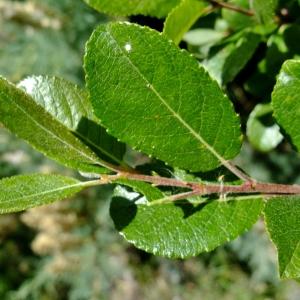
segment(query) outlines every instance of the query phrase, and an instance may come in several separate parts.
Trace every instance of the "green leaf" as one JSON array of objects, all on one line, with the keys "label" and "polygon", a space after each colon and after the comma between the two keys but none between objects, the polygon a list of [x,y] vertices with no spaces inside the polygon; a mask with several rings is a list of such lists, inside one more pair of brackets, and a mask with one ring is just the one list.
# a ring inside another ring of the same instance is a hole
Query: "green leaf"
[{"label": "green leaf", "polygon": [[254,0],[250,2],[253,10],[254,10],[258,19],[261,23],[269,23],[273,21],[274,20],[275,12],[276,9],[278,4],[278,0]]},{"label": "green leaf", "polygon": [[[252,75],[246,83],[245,87],[247,91],[256,96],[260,98],[269,98],[272,91],[276,82],[276,77],[279,72],[281,67],[283,63],[286,59],[291,58],[289,53],[289,49],[284,39],[284,34],[285,30],[281,30],[276,33],[271,35],[267,42],[267,47],[266,54],[263,60],[258,64],[256,72]],[[297,39],[296,34],[293,39]]]},{"label": "green leaf", "polygon": [[138,248],[154,254],[172,258],[185,258],[197,255],[202,252],[210,251],[222,244],[235,238],[253,225],[257,220],[263,208],[263,202],[259,199],[248,197],[248,200],[236,198],[236,201],[213,201],[209,203],[194,205],[188,202],[184,202],[172,204],[165,204],[149,206],[145,204],[137,204],[134,199],[136,195],[131,196],[118,188],[116,197],[114,197],[111,204],[110,213],[117,229],[128,242],[132,243]]},{"label": "green leaf", "polygon": [[197,20],[200,17],[208,13],[212,10],[212,6],[208,5],[207,1],[191,0],[182,0],[181,3],[172,10],[165,21],[163,33],[170,39],[173,40],[175,44],[179,44],[179,43],[184,35],[191,27]]},{"label": "green leaf", "polygon": [[[228,25],[235,31],[243,29],[247,27],[249,27],[254,26],[257,22],[256,18],[253,15],[253,17],[246,15],[240,13],[235,11],[224,8],[222,10],[222,15],[223,19],[227,21]],[[231,4],[233,4],[232,5],[246,9],[250,9],[249,4],[250,0],[231,0],[227,2]]]},{"label": "green leaf", "polygon": [[90,146],[103,161],[108,161],[118,165],[123,164],[122,159],[126,150],[126,146],[107,134],[105,129],[99,125],[97,120],[93,113],[92,107],[88,98],[87,92],[79,88],[75,85],[63,79],[54,77],[40,76],[32,76],[20,82],[18,86],[24,90],[40,105],[48,112],[63,124],[70,130],[76,132],[76,134],[85,144]]},{"label": "green leaf", "polygon": [[210,45],[215,43],[219,41],[223,38],[225,37],[226,33],[225,33],[221,31],[217,31],[213,29],[207,28],[199,28],[191,30],[184,35],[183,40],[189,44],[195,46],[199,46]]},{"label": "green leaf", "polygon": [[15,212],[42,205],[49,204],[55,201],[69,197],[79,192],[85,187],[85,183],[79,181],[75,179],[58,175],[32,174],[34,175],[20,175],[0,180],[0,214]]},{"label": "green leaf", "polygon": [[280,72],[278,76],[277,81],[272,94],[272,104],[274,112],[274,116],[278,122],[284,129],[291,138],[293,143],[300,150],[300,137],[299,133],[300,123],[300,61],[294,60],[289,60],[284,63]]},{"label": "green leaf", "polygon": [[85,0],[86,3],[92,7],[100,12],[103,12],[108,14],[122,16],[137,15],[139,14],[153,16],[161,18],[167,15],[169,11],[178,4],[181,0],[129,0],[131,1],[123,0]]},{"label": "green leaf", "polygon": [[237,38],[231,37],[231,41],[226,43],[225,46],[221,45],[216,47],[212,49],[212,53],[210,57],[203,62],[205,66],[211,75],[221,84],[226,84],[232,81],[244,67],[253,55],[259,44],[261,40],[261,36],[247,29],[237,34]]},{"label": "green leaf", "polygon": [[164,194],[157,188],[153,186],[148,183],[140,181],[131,180],[127,179],[118,179],[113,182],[122,185],[127,186],[131,188],[136,192],[146,196],[148,201],[150,202],[151,201],[159,199],[164,197]]},{"label": "green leaf", "polygon": [[247,135],[250,143],[258,150],[264,152],[268,152],[272,150],[277,147],[279,143],[283,140],[283,137],[278,126],[271,117],[272,112],[272,108],[270,104],[258,104],[255,108],[251,113],[248,119],[247,124]]},{"label": "green leaf", "polygon": [[268,200],[264,210],[266,226],[272,240],[276,246],[278,251],[279,265],[280,276],[283,278],[300,278],[300,221],[299,217],[300,211],[300,197],[290,197],[279,197]]},{"label": "green leaf", "polygon": [[18,136],[26,141],[36,149],[51,158],[67,166],[81,171],[97,173],[102,173],[106,170],[101,167],[102,161],[98,159],[95,153],[93,152],[70,131],[56,119],[44,110],[44,108],[36,103],[32,98],[23,91],[4,79],[0,77],[0,122],[7,128]]},{"label": "green leaf", "polygon": [[203,67],[199,66],[198,62],[186,52],[179,49],[163,35],[151,29],[127,23],[113,23],[106,26],[99,26],[93,34],[87,45],[87,51],[85,59],[85,68],[87,75],[87,84],[96,116],[100,119],[103,126],[107,127],[110,133],[135,148],[147,154],[152,155],[174,166],[193,171],[208,170],[216,168],[220,163],[225,164],[239,153],[241,139],[239,121],[228,98],[223,93],[216,82],[211,79]]}]

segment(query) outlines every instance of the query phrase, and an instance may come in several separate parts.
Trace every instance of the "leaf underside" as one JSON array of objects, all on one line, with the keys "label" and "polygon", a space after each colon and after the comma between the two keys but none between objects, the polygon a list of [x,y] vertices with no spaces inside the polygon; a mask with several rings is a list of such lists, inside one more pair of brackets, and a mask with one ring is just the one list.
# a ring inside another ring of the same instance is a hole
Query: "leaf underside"
[{"label": "leaf underside", "polygon": [[239,121],[228,98],[223,94],[216,82],[211,79],[206,71],[199,65],[197,61],[186,52],[179,49],[162,35],[151,29],[127,23],[113,23],[106,26],[99,26],[93,34],[87,45],[87,52],[85,58],[85,68],[87,75],[87,84],[95,114],[101,120],[101,124],[108,129],[110,134],[127,143],[134,148],[164,161],[170,165],[193,171],[206,171],[214,168],[239,154],[241,139]]},{"label": "leaf underside", "polygon": [[66,127],[56,119],[44,110],[44,108],[36,103],[32,98],[20,89],[16,88],[15,86],[4,79],[0,77],[0,122],[8,129],[19,137],[23,139],[36,149],[51,158],[69,167],[82,171],[89,172],[101,173],[106,170],[100,166],[101,162],[93,152],[82,142]]},{"label": "leaf underside", "polygon": [[44,76],[31,76],[20,82],[18,86],[24,90],[34,99],[36,103],[42,106],[48,112],[57,119],[70,130],[74,132],[87,145],[89,145],[102,161],[103,165],[107,161],[116,165],[122,164],[122,159],[126,150],[126,146],[107,134],[105,129],[98,124],[99,121],[94,116],[91,104],[88,98],[88,93],[84,90],[80,89],[75,85],[61,78]]},{"label": "leaf underside", "polygon": [[57,200],[60,200],[73,195],[77,193],[83,189],[83,184],[75,179],[58,175],[32,174],[34,175],[20,175],[0,180],[0,214],[7,213],[16,212],[42,205],[49,204]]}]

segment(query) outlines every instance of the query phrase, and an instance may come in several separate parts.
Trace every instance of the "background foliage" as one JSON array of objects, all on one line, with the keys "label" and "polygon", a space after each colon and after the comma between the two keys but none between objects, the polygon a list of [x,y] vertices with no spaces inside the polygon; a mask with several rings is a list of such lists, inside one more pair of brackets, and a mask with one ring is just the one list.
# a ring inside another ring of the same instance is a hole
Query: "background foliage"
[{"label": "background foliage", "polygon": [[[278,282],[275,249],[268,240],[261,221],[249,232],[236,240],[208,254],[183,261],[162,259],[132,248],[117,235],[108,213],[112,186],[84,191],[75,200],[62,202],[49,206],[30,210],[22,214],[0,216],[0,295],[1,299],[162,299],[265,299],[299,299],[300,289],[295,281]],[[243,119],[243,130],[247,132],[251,145],[246,141],[237,160],[251,176],[259,180],[286,183],[300,182],[299,172],[300,159],[291,147],[289,141],[278,138],[278,143],[271,149],[265,149],[265,127],[272,128],[271,135],[279,136],[279,129],[274,125],[268,109],[252,109],[259,103],[267,102],[283,60],[299,57],[299,45],[294,42],[298,36],[299,28],[296,12],[300,10],[297,1],[289,1],[283,4],[289,11],[289,16],[283,16],[283,10],[277,13],[287,19],[271,37],[259,35],[251,31],[239,40],[239,31],[252,24],[251,18],[225,10],[200,19],[185,37],[182,46],[187,48],[202,60],[223,84],[228,83],[226,87]],[[80,0],[9,1],[3,0],[0,5],[0,73],[15,83],[29,75],[59,75],[79,84],[83,85],[82,57],[85,43],[96,25],[108,21],[108,17],[92,11]],[[57,170],[66,175],[71,173],[46,159],[0,127],[0,177],[37,171],[48,172]],[[161,29],[163,23],[159,20],[145,17],[132,17],[133,21]],[[227,68],[242,50],[252,59],[239,64],[239,68]],[[218,43],[223,37],[235,32],[226,42]],[[251,138],[258,125],[262,134]],[[201,29],[204,33],[206,40],[198,40]],[[245,124],[251,111],[252,116],[250,125]],[[232,1],[240,5],[246,5],[247,1]],[[270,17],[262,15],[264,21]]]}]

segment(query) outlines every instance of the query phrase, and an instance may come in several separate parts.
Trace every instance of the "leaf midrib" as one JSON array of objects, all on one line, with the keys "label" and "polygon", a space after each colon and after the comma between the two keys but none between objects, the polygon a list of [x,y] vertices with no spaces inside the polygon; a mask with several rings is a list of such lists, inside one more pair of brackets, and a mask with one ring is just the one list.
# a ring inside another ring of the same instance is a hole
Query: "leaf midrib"
[{"label": "leaf midrib", "polygon": [[1,206],[1,203],[8,203],[18,201],[20,201],[36,197],[40,197],[45,196],[48,194],[49,194],[62,191],[69,189],[71,189],[77,187],[83,187],[87,185],[85,182],[78,182],[78,183],[70,185],[64,186],[50,190],[45,191],[37,193],[24,196],[17,197],[17,198],[15,197],[9,200],[4,201],[0,200],[1,201],[0,204]]},{"label": "leaf midrib", "polygon": [[288,262],[285,266],[282,272],[282,275],[284,275],[289,268],[292,263],[292,258],[293,260],[294,255],[298,248],[300,244],[300,241],[298,241],[293,250],[290,256],[289,257]]},{"label": "leaf midrib", "polygon": [[[99,164],[99,161],[93,159],[89,156],[75,147],[71,144],[67,143],[67,142],[56,135],[41,124],[37,121],[25,110],[16,102],[12,99],[14,99],[14,97],[6,97],[11,103],[16,105],[18,109],[19,109],[30,119],[39,127],[44,131],[46,132],[62,143],[68,146],[76,152],[80,154],[84,157],[88,159],[92,163]],[[30,97],[30,96],[24,93],[25,96]],[[64,127],[64,125],[60,124],[60,126]],[[48,115],[52,117],[50,114]]]},{"label": "leaf midrib", "polygon": [[108,152],[104,149],[98,145],[96,144],[88,138],[87,138],[80,133],[81,132],[76,131],[75,133],[82,139],[88,143],[92,146],[100,151],[100,152],[108,157],[117,163],[122,166],[126,166],[123,162],[113,155]]},{"label": "leaf midrib", "polygon": [[114,37],[110,29],[106,29],[111,38],[125,58],[127,59],[129,63],[138,74],[144,80],[146,84],[154,93],[162,103],[173,115],[183,126],[189,130],[192,135],[210,151],[224,166],[227,166],[228,164],[227,160],[222,157],[218,152],[214,150],[214,148],[203,139],[185,120],[181,118],[179,114],[175,112],[172,108],[167,102],[159,93],[155,88],[141,72],[138,68],[130,59]]},{"label": "leaf midrib", "polygon": [[[65,93],[62,93],[64,100],[64,107],[68,111],[69,119],[72,123],[70,128],[66,125],[57,117],[57,106],[53,106],[56,108],[56,112],[53,114],[49,113],[53,118],[63,126],[68,129],[69,129],[77,135],[84,141],[85,141],[105,155],[117,163],[123,165],[122,161],[117,158],[98,145],[97,145],[88,138],[84,136],[79,132],[73,129],[75,124],[74,123],[74,118],[72,114],[71,105],[68,98]],[[77,105],[80,105],[80,109],[85,113],[81,114],[89,119],[89,112],[87,108],[86,109],[86,104],[84,100],[87,96],[85,92],[79,89],[77,85],[75,85],[74,92],[76,99]],[[56,86],[60,86],[59,77],[54,77],[52,78],[47,76],[44,78],[52,82]],[[41,104],[35,101],[37,105],[41,106],[46,110],[47,103],[45,101]],[[51,88],[51,99],[55,99],[55,93]],[[32,78],[36,80],[44,77],[29,77],[29,79]],[[99,158],[99,161],[105,167],[105,162]],[[44,94],[40,92],[40,97],[44,99]],[[30,96],[35,100],[32,95],[28,95]],[[39,88],[39,81],[37,85]]]}]

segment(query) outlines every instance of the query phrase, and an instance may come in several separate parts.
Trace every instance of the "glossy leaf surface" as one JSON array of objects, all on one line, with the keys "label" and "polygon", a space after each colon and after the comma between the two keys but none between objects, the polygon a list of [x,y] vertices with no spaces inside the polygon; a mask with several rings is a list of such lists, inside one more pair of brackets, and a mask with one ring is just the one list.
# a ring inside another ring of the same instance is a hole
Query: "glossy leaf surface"
[{"label": "glossy leaf surface", "polygon": [[300,278],[300,226],[300,221],[299,217],[300,211],[300,197],[280,197],[268,200],[265,209],[265,221],[271,238],[278,250],[279,268],[281,278]]},{"label": "glossy leaf surface", "polygon": [[165,21],[163,33],[169,38],[174,41],[175,44],[179,44],[179,43],[184,35],[191,27],[195,23],[199,17],[208,13],[212,8],[206,1],[192,0],[184,0],[172,10]]},{"label": "glossy leaf surface", "polygon": [[44,110],[44,108],[36,103],[32,98],[20,89],[16,88],[15,86],[4,79],[0,77],[0,122],[12,132],[29,143],[33,147],[47,156],[69,167],[88,172],[102,172],[105,170],[100,166],[101,162],[93,152],[70,131],[56,119]]},{"label": "glossy leaf surface", "polygon": [[166,16],[170,10],[178,4],[181,0],[133,0],[129,1],[123,0],[85,0],[85,2],[97,10],[109,14],[123,16],[136,15],[140,14],[145,15],[155,16],[160,18]]},{"label": "glossy leaf surface", "polygon": [[247,136],[251,144],[258,150],[263,152],[267,152],[272,150],[277,147],[279,143],[283,140],[283,137],[278,126],[271,117],[272,112],[272,108],[270,104],[258,104],[255,108],[251,113],[248,119],[247,124]]},{"label": "glossy leaf surface", "polygon": [[278,77],[277,78],[277,82],[273,91],[272,96],[272,104],[274,112],[274,116],[278,122],[290,136],[294,145],[300,150],[300,137],[299,133],[300,125],[300,61],[294,60],[287,60],[283,65]]},{"label": "glossy leaf surface", "polygon": [[251,227],[257,220],[263,208],[263,202],[259,199],[238,200],[234,201],[214,201],[210,203],[204,203],[196,205],[188,202],[183,202],[171,204],[160,204],[149,206],[145,204],[136,204],[133,199],[129,198],[128,194],[118,189],[116,197],[113,198],[110,210],[111,216],[114,221],[116,227],[125,239],[139,248],[151,253],[172,258],[184,258],[197,255],[202,252],[209,251],[224,243],[233,239]]},{"label": "glossy leaf surface", "polygon": [[185,51],[181,51],[161,34],[148,28],[126,23],[113,23],[107,26],[101,26],[95,31],[87,45],[87,51],[85,59],[85,68],[87,75],[87,84],[96,116],[100,119],[103,126],[107,127],[110,133],[136,149],[158,158],[174,166],[195,171],[212,169],[236,156],[239,152],[241,138],[238,118],[229,100],[223,93],[216,82],[211,79],[203,67],[199,66],[198,62]]},{"label": "glossy leaf surface", "polygon": [[34,175],[21,175],[0,180],[0,213],[7,213],[21,211],[30,208],[51,203],[71,196],[80,191],[84,188],[84,184],[75,179],[58,175],[32,174]]},{"label": "glossy leaf surface", "polygon": [[108,135],[105,129],[99,125],[97,120],[93,113],[92,107],[88,98],[87,92],[79,88],[75,85],[61,78],[42,76],[32,76],[20,82],[19,87],[23,89],[40,105],[48,112],[62,123],[69,129],[75,132],[78,137],[87,145],[89,145],[98,156],[102,159],[104,166],[106,160],[117,165],[122,164],[122,159],[126,149],[125,145],[119,142],[114,138]]}]

